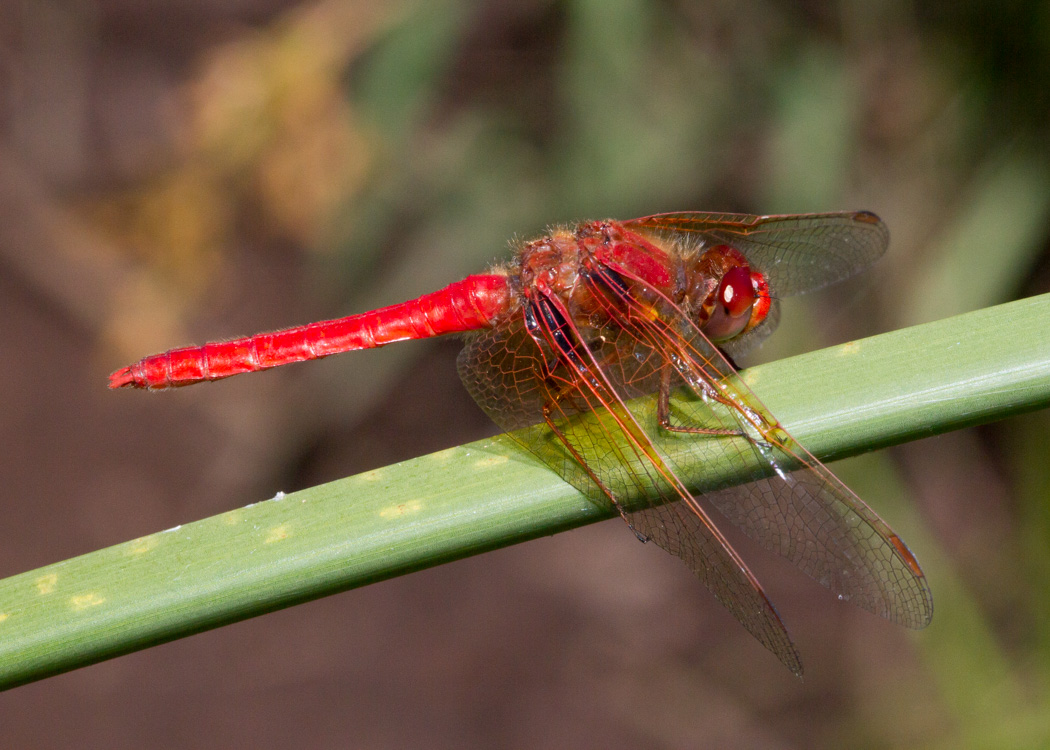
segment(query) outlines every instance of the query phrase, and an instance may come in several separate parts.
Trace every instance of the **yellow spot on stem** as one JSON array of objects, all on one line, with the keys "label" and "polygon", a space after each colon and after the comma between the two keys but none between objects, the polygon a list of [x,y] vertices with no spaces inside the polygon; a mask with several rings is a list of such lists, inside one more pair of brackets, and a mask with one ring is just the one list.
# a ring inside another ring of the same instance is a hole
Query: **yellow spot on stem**
[{"label": "yellow spot on stem", "polygon": [[406,502],[385,508],[379,511],[380,517],[388,519],[402,516],[418,512],[422,509],[422,503],[417,500]]},{"label": "yellow spot on stem", "polygon": [[853,355],[860,351],[860,344],[854,340],[841,345],[839,352],[842,355]]},{"label": "yellow spot on stem", "polygon": [[156,536],[150,536],[137,539],[130,542],[127,549],[128,556],[135,556],[142,555],[156,548],[159,543]]},{"label": "yellow spot on stem", "polygon": [[45,595],[53,592],[57,584],[58,578],[57,574],[52,573],[39,577],[36,581],[36,585],[40,594]]},{"label": "yellow spot on stem", "polygon": [[222,515],[223,523],[229,526],[233,526],[239,524],[242,519],[242,513],[238,510],[233,510]]},{"label": "yellow spot on stem", "polygon": [[291,534],[290,530],[287,524],[282,524],[271,529],[268,533],[264,541],[267,544],[280,541],[288,538]]},{"label": "yellow spot on stem", "polygon": [[94,592],[78,595],[70,597],[70,604],[73,609],[79,611],[90,607],[99,605],[106,601],[105,598]]},{"label": "yellow spot on stem", "polygon": [[0,623],[2,623],[8,619],[9,618],[9,614],[5,613],[0,613]]},{"label": "yellow spot on stem", "polygon": [[498,455],[496,456],[489,456],[478,460],[474,463],[476,468],[488,468],[506,463],[510,459],[506,456]]}]

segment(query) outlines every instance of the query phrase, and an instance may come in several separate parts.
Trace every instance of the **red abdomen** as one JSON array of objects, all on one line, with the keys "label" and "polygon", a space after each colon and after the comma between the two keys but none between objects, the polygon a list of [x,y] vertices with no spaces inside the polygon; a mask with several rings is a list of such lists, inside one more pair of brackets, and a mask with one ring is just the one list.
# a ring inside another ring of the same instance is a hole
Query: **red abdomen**
[{"label": "red abdomen", "polygon": [[175,349],[147,357],[110,375],[109,388],[130,387],[160,389],[225,378],[241,373],[258,371],[293,362],[315,359],[346,351],[379,347],[396,341],[425,338],[489,327],[512,305],[506,276],[499,274],[472,275],[443,289],[400,304],[340,319],[321,322],[233,340]]}]

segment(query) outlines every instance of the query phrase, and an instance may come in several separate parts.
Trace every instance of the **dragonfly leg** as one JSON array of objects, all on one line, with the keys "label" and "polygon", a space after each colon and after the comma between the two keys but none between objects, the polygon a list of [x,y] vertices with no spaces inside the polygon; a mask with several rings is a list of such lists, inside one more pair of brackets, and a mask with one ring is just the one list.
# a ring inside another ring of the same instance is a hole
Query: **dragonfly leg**
[{"label": "dragonfly leg", "polygon": [[[731,437],[747,437],[746,433],[740,429],[720,428],[710,428],[690,427],[672,424],[670,418],[671,367],[663,369],[658,397],[657,418],[659,426],[669,432]],[[726,402],[716,394],[712,394],[712,398],[722,403]]]}]

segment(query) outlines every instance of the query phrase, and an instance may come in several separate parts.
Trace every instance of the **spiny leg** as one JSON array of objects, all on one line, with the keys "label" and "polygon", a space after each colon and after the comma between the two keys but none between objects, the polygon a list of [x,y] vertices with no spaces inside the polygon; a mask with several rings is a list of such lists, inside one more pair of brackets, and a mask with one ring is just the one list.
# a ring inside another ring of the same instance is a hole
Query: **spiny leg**
[{"label": "spiny leg", "polygon": [[[748,437],[742,429],[717,428],[705,428],[674,425],[670,423],[670,400],[672,367],[665,367],[661,373],[661,378],[658,399],[657,417],[659,426],[669,432],[715,436],[734,437]],[[710,397],[719,402],[728,405],[725,399],[712,392]]]}]

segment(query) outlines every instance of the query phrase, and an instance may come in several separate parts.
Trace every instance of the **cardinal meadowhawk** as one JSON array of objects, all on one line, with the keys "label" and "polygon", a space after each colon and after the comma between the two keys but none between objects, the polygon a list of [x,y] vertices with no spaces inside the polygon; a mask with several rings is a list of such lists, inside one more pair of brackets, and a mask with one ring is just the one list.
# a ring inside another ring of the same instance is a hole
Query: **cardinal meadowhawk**
[{"label": "cardinal meadowhawk", "polygon": [[[729,611],[794,673],[803,672],[798,652],[762,587],[718,527],[726,519],[764,547],[783,556],[844,599],[906,627],[922,628],[932,620],[932,595],[915,557],[887,524],[788,433],[737,376],[730,359],[767,336],[777,324],[778,298],[818,288],[864,270],[886,250],[889,235],[883,223],[869,212],[758,216],[688,212],[654,215],[627,221],[589,221],[520,244],[512,261],[402,304],[344,318],[149,356],[110,375],[110,387],[169,388],[400,341],[459,332],[466,342],[458,361],[461,380],[481,408],[506,431],[542,424],[548,427],[516,433],[537,456],[596,501],[616,509],[644,542],[650,540],[685,562]],[[742,485],[719,487],[697,499],[678,477],[674,467],[684,442],[709,441],[719,456],[756,459],[768,475]],[[643,420],[633,399],[656,393],[656,420]],[[693,400],[689,418],[676,413],[671,393],[685,392]]]}]

